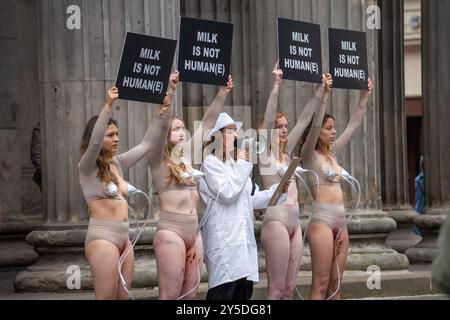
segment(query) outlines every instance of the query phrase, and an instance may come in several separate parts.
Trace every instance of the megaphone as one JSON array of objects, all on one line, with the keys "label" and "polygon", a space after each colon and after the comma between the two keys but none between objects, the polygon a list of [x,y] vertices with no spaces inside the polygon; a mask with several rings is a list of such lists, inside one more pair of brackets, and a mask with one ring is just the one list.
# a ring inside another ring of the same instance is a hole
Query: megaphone
[{"label": "megaphone", "polygon": [[262,154],[266,149],[266,139],[264,136],[260,135],[259,137],[247,138],[243,139],[240,148],[243,149],[251,150],[258,155]]},{"label": "megaphone", "polygon": [[192,178],[194,182],[198,182],[204,175],[205,177],[205,173],[202,173],[204,172],[192,168],[192,172],[184,172],[180,175],[183,180],[187,180],[191,178]]}]

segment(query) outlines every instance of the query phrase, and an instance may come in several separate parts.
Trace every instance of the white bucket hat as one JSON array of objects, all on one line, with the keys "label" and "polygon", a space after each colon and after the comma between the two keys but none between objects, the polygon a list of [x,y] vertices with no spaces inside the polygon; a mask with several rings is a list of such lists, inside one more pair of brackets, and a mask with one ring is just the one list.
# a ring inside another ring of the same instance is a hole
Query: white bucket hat
[{"label": "white bucket hat", "polygon": [[215,123],[214,127],[213,127],[208,135],[208,140],[210,140],[214,134],[218,132],[221,129],[232,125],[236,125],[237,129],[235,130],[239,130],[242,126],[244,124],[240,121],[234,121],[227,113],[223,112],[221,113],[220,113],[216,122]]}]

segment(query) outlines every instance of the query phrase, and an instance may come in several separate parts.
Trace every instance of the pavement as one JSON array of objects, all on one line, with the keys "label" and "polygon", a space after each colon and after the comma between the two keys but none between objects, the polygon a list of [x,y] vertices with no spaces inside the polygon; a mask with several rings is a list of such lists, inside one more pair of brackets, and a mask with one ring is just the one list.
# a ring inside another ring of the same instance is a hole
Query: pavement
[{"label": "pavement", "polygon": [[[426,265],[415,265],[408,270],[400,271],[389,271],[381,272],[379,276],[379,285],[376,285],[370,278],[371,274],[359,271],[345,271],[342,284],[342,299],[355,300],[450,300],[450,296],[443,294],[431,280],[430,271],[430,267]],[[13,279],[21,270],[14,270],[0,269],[0,300],[94,300],[95,298],[93,291],[88,291],[76,290],[61,292],[56,292],[18,293],[14,292]],[[297,279],[297,288],[293,298],[297,300],[302,299],[300,296],[307,298],[311,281],[311,272],[301,271]],[[138,300],[153,300],[158,298],[158,287],[154,288],[136,288],[131,290],[134,297]],[[254,290],[253,299],[258,300],[264,300],[267,287],[267,278],[265,274],[261,274],[259,283],[255,286]],[[205,298],[207,290],[207,283],[200,283],[197,299],[201,300]]]}]

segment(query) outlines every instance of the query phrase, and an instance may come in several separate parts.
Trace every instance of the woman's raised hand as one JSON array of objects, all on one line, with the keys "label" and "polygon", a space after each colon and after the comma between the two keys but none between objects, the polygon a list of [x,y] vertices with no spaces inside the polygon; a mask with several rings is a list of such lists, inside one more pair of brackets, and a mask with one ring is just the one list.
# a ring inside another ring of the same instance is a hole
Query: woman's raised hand
[{"label": "woman's raised hand", "polygon": [[170,74],[169,81],[169,86],[168,93],[174,95],[177,87],[177,85],[179,81],[179,72],[176,70],[175,70]]},{"label": "woman's raised hand", "polygon": [[373,80],[369,78],[368,81],[368,83],[367,90],[365,90],[361,91],[360,98],[360,105],[365,106],[367,103],[369,97],[372,93],[374,89],[374,84]]},{"label": "woman's raised hand", "polygon": [[228,81],[226,87],[225,87],[227,92],[230,92],[234,86],[233,80],[231,75],[228,76]]},{"label": "woman's raised hand", "polygon": [[112,106],[113,103],[119,96],[118,88],[114,86],[108,89],[107,92],[105,100],[106,105],[111,106]]},{"label": "woman's raised hand", "polygon": [[272,72],[272,73],[274,77],[274,84],[280,85],[282,81],[283,72],[279,67],[279,61],[277,61]]},{"label": "woman's raised hand", "polygon": [[322,79],[322,83],[324,87],[326,92],[330,92],[332,87],[333,82],[332,75],[330,73],[326,73],[328,74],[323,75]]}]

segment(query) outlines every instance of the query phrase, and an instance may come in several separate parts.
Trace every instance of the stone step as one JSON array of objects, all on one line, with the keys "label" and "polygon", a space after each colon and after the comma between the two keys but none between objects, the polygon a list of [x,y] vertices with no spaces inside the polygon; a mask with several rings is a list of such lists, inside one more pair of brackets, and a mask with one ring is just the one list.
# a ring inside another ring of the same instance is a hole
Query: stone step
[{"label": "stone step", "polygon": [[[342,299],[403,299],[412,300],[424,298],[425,299],[449,299],[439,288],[432,283],[429,271],[389,271],[381,273],[381,288],[377,289],[369,290],[367,286],[368,274],[364,272],[352,271],[345,271],[342,287]],[[0,293],[0,300],[66,300],[90,300],[94,299],[94,293],[91,291],[80,291],[74,290],[73,292],[49,293],[42,292],[38,293]],[[298,291],[306,299],[308,295],[311,278],[310,272],[301,272],[297,280]],[[133,289],[132,293],[137,300],[157,299],[158,295],[158,287],[152,288]],[[267,277],[262,273],[260,281],[254,288],[253,299],[258,300],[264,300],[267,287]],[[198,300],[205,299],[207,290],[207,283],[201,283],[199,287]],[[293,299],[301,299],[296,291]]]}]

